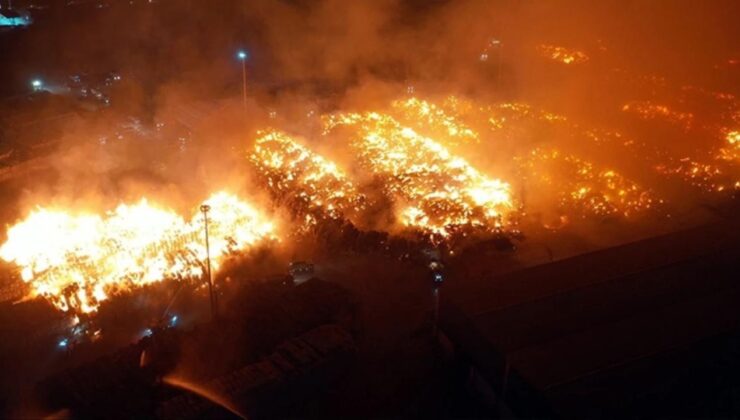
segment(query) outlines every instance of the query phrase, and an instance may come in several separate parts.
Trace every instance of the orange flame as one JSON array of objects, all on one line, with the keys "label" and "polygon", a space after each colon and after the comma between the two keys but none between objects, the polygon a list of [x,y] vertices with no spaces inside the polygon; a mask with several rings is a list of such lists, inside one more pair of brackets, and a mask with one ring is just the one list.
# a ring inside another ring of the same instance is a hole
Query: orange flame
[{"label": "orange flame", "polygon": [[[30,285],[32,296],[42,296],[61,310],[87,313],[96,311],[100,303],[110,295],[170,278],[180,279],[200,277],[203,273],[202,263],[207,255],[203,239],[204,223],[202,216],[196,213],[188,223],[173,211],[153,205],[144,199],[133,205],[121,204],[114,210],[103,215],[77,214],[61,210],[37,208],[25,220],[8,229],[8,239],[0,248],[0,257],[19,266],[23,280]],[[257,210],[229,194],[222,192],[210,196],[209,230],[212,261],[216,269],[226,255],[233,250],[244,249],[272,236],[274,228]]]}]

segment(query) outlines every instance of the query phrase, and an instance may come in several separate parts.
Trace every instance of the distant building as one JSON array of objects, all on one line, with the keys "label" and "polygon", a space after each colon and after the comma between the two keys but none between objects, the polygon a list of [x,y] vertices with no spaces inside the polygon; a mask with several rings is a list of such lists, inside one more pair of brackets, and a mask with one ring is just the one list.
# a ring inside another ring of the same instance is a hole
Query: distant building
[{"label": "distant building", "polygon": [[4,9],[0,11],[0,27],[21,27],[30,25],[32,21],[30,17],[27,13],[23,13],[13,9]]}]

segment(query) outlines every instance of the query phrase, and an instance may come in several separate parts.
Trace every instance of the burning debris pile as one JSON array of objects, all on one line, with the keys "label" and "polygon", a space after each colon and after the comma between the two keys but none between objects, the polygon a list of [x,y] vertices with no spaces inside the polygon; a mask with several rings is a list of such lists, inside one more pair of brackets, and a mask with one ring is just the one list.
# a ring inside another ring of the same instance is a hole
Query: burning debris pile
[{"label": "burning debris pile", "polygon": [[[524,183],[522,176],[535,168],[531,161],[536,154],[542,156],[543,150],[558,154],[561,160],[569,153],[560,147],[542,146],[535,140],[532,146],[520,145],[528,130],[551,131],[553,127],[564,131],[587,147],[598,150],[604,148],[617,155],[624,156],[666,178],[677,178],[706,194],[730,193],[740,190],[740,180],[737,176],[739,144],[737,126],[740,118],[736,112],[724,117],[721,126],[698,126],[694,113],[677,111],[649,101],[630,101],[622,107],[622,111],[647,122],[658,121],[677,127],[683,135],[709,137],[701,147],[691,146],[689,150],[678,151],[660,146],[650,139],[638,138],[615,131],[582,126],[561,115],[538,109],[523,103],[502,103],[490,105],[481,105],[467,99],[448,97],[437,108],[432,105],[418,106],[421,115],[435,116],[437,126],[443,122],[454,127],[453,123],[478,128],[476,142],[484,143],[487,130],[496,135],[495,139],[502,146],[512,146],[518,150],[513,157],[518,163],[517,182]],[[581,168],[576,172],[616,173],[634,193],[644,197],[639,200],[630,199],[621,213],[627,215],[656,209],[656,205],[664,202],[652,189],[626,178],[613,168],[603,167],[583,157],[570,154],[570,161]],[[547,172],[548,181],[543,185],[528,186],[527,190],[536,190],[538,194],[551,193],[556,186],[555,178],[570,182],[573,171],[557,172],[552,168],[539,167],[539,173]],[[453,147],[466,143],[460,135],[446,140]],[[735,109],[734,101],[720,95],[721,102],[731,101],[728,108]],[[559,196],[571,194],[571,187],[562,187]],[[615,195],[606,189],[598,193],[604,196]],[[593,185],[587,188],[592,192],[598,187]],[[549,159],[539,159],[547,166]],[[484,129],[479,128],[483,122],[488,122]],[[593,215],[605,213],[594,210]],[[615,207],[611,214],[619,213]]]},{"label": "burning debris pile", "polygon": [[[7,242],[0,248],[0,257],[20,266],[22,278],[30,287],[32,296],[44,297],[61,310],[86,313],[95,311],[100,303],[112,295],[166,279],[191,279],[203,276],[206,253],[203,215],[196,213],[189,222],[174,212],[143,200],[133,205],[123,204],[103,216],[90,214],[76,214],[62,210],[38,208],[23,221],[9,229]],[[215,269],[230,252],[241,250],[273,237],[274,226],[250,205],[229,194],[221,192],[213,195],[207,200],[212,210],[209,219],[210,252]]]},{"label": "burning debris pile", "polygon": [[650,120],[661,119],[680,126],[687,130],[691,129],[694,121],[694,115],[690,113],[673,110],[667,106],[659,104],[655,104],[649,101],[633,101],[624,105],[622,111],[633,114],[643,120]]},{"label": "burning debris pile", "polygon": [[732,130],[727,132],[725,136],[727,144],[719,149],[719,153],[717,158],[724,161],[736,163],[740,162],[740,131],[736,130]]},{"label": "burning debris pile", "polygon": [[[537,109],[522,103],[502,103],[491,105],[482,105],[466,99],[448,97],[438,106],[425,101],[411,100],[394,104],[404,104],[404,111],[414,110],[418,120],[425,121],[427,127],[438,127],[435,132],[442,132],[451,148],[463,145],[472,145],[474,151],[483,151],[482,138],[486,139],[488,133],[495,134],[495,140],[502,148],[518,151],[512,156],[516,169],[516,185],[520,186],[520,201],[535,197],[528,203],[523,203],[525,212],[538,210],[533,201],[542,202],[545,197],[553,197],[546,204],[558,209],[563,218],[618,216],[627,217],[653,209],[664,202],[654,192],[627,178],[614,169],[605,167],[550,146],[539,146],[540,142],[534,142],[530,145],[520,143],[522,139],[522,126],[543,125],[543,131],[553,124],[567,129],[572,133],[580,133],[586,140],[601,144],[604,138],[620,140],[620,133],[602,133],[598,130],[585,130],[560,115]],[[480,134],[468,127],[484,127]],[[467,135],[470,131],[476,135]]]},{"label": "burning debris pile", "polygon": [[[486,176],[463,158],[452,153],[446,144],[477,142],[478,133],[445,113],[440,106],[417,98],[409,98],[391,103],[389,112],[339,113],[322,116],[325,127],[323,139],[344,149],[352,156],[352,173],[343,173],[335,164],[284,133],[273,130],[260,133],[253,150],[248,157],[258,176],[278,204],[287,204],[296,218],[315,225],[317,216],[325,215],[330,218],[351,220],[362,219],[371,204],[369,197],[377,195],[375,190],[379,185],[382,194],[391,205],[390,213],[397,230],[417,232],[428,236],[433,242],[447,239],[459,232],[465,234],[468,230],[491,233],[505,230],[514,220],[515,206],[510,187],[506,182]],[[430,132],[442,131],[443,142],[418,133],[417,128]]]},{"label": "burning debris pile", "polygon": [[[646,148],[644,144],[634,148],[636,153],[649,158],[655,172],[669,179],[678,179],[706,193],[732,193],[740,191],[740,178],[737,174],[738,170],[740,143],[740,133],[736,128],[740,122],[740,113],[736,111],[722,117],[718,124],[701,125],[696,123],[694,113],[677,111],[664,105],[660,105],[647,101],[634,101],[624,105],[622,110],[644,121],[656,120],[679,129],[687,136],[692,137],[689,150],[657,150]],[[730,94],[714,94],[710,96],[731,110],[736,109],[738,104]],[[695,147],[693,137],[704,137],[701,147]]]},{"label": "burning debris pile", "polygon": [[462,227],[470,227],[493,231],[503,227],[514,208],[509,185],[503,181],[489,178],[478,171],[462,158],[454,155],[441,144],[430,138],[420,135],[411,128],[403,126],[391,116],[372,112],[364,114],[337,114],[327,118],[327,130],[331,131],[340,126],[348,126],[356,129],[350,139],[352,149],[357,151],[359,164],[381,180],[386,193],[391,197],[397,208],[396,214],[402,224],[412,229],[419,230],[446,238]]},{"label": "burning debris pile", "polygon": [[547,44],[542,44],[537,48],[541,55],[544,57],[565,65],[585,63],[589,61],[588,55],[581,51],[564,47]]},{"label": "burning debris pile", "polygon": [[461,111],[458,111],[454,114],[447,112],[447,105],[455,106],[460,102],[454,97],[450,97],[441,107],[428,101],[413,97],[405,100],[398,100],[393,102],[392,107],[396,112],[400,114],[400,120],[407,125],[423,132],[429,131],[436,134],[445,136],[452,145],[457,145],[471,143],[480,143],[480,137],[478,133],[461,121],[455,116]]},{"label": "burning debris pile", "polygon": [[[615,151],[663,177],[683,177],[688,184],[713,193],[738,189],[737,170],[738,133],[736,129],[712,129],[723,134],[724,142],[705,151],[704,155],[681,158],[647,141],[604,129],[583,126],[564,117],[520,102],[482,103],[466,98],[450,96],[437,101],[412,97],[391,101],[386,108],[323,114],[324,134],[310,139],[294,137],[276,128],[260,130],[246,156],[257,189],[268,190],[277,208],[287,208],[294,218],[294,228],[282,233],[315,234],[338,231],[337,238],[375,237],[416,237],[432,244],[518,232],[519,226],[529,223],[552,225],[540,216],[555,211],[560,227],[575,219],[631,218],[651,212],[658,214],[669,203],[647,183],[634,181],[620,164],[599,159],[598,150]],[[205,256],[203,216],[196,214],[189,222],[170,210],[143,202],[133,205],[123,205],[103,216],[40,208],[8,230],[8,240],[0,249],[1,258],[18,265],[34,296],[43,296],[63,311],[90,312],[111,295],[168,278],[187,279],[202,276]],[[213,208],[210,214],[211,251],[216,269],[225,256],[273,238],[274,228],[268,217],[237,198],[220,192],[207,200]],[[674,112],[647,102],[632,101],[622,110],[648,122],[657,118],[686,130],[696,130],[694,114]],[[567,135],[570,142],[579,144],[578,153],[565,143],[556,145],[546,136]],[[331,160],[337,156],[345,156],[341,163]],[[327,156],[315,150],[333,150]]]},{"label": "burning debris pile", "polygon": [[[662,204],[663,200],[656,198],[652,192],[627,179],[613,170],[595,170],[594,165],[575,156],[564,154],[556,150],[535,149],[527,156],[520,159],[521,177],[526,180],[531,180],[534,185],[538,186],[537,191],[555,191],[561,208],[568,213],[583,216],[607,216],[622,215],[626,217],[650,209],[657,204]],[[552,174],[564,174],[565,176],[553,177]]]},{"label": "burning debris pile", "polygon": [[344,173],[334,163],[311,151],[284,133],[277,131],[270,131],[258,135],[253,152],[249,156],[250,161],[276,202],[289,206],[295,214],[303,216],[309,225],[316,223],[316,217],[347,218],[363,209],[364,199]]},{"label": "burning debris pile", "polygon": [[677,159],[670,159],[669,163],[656,165],[655,169],[659,173],[667,177],[676,177],[682,179],[687,183],[704,191],[709,192],[716,192],[735,191],[740,190],[740,180],[734,180],[728,178],[721,166],[706,160],[695,160],[689,157],[684,157]]}]

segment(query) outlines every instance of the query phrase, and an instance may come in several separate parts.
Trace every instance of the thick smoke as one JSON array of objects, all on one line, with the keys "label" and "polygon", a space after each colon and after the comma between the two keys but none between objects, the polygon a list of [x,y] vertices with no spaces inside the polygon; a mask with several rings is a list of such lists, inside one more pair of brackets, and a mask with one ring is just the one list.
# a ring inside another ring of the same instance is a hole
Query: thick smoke
[{"label": "thick smoke", "polygon": [[[157,196],[179,208],[188,209],[214,189],[227,188],[264,200],[260,189],[254,186],[243,158],[257,129],[274,125],[302,137],[347,169],[353,166],[351,153],[317,142],[317,115],[339,109],[362,110],[379,109],[410,92],[435,100],[455,95],[484,103],[522,101],[593,127],[625,127],[620,111],[625,91],[637,100],[680,101],[675,93],[652,85],[605,83],[611,71],[655,76],[674,86],[703,85],[718,91],[733,86],[726,73],[710,70],[737,53],[738,28],[731,19],[738,6],[728,0],[697,8],[689,1],[644,2],[565,0],[546,2],[511,0],[414,1],[410,0],[177,1],[161,0],[151,5],[112,5],[104,10],[64,7],[63,1],[48,9],[10,52],[17,62],[4,70],[14,76],[31,73],[33,65],[56,69],[50,76],[60,80],[73,73],[117,70],[124,78],[111,92],[112,107],[101,112],[83,112],[62,124],[48,175],[25,187],[20,210],[48,201],[102,208],[146,195]],[[478,149],[461,152],[485,172],[508,180],[521,190],[511,156],[537,146],[560,146],[604,165],[616,165],[638,181],[656,182],[653,175],[624,163],[630,156],[583,146],[566,131],[523,128],[515,141],[501,142],[488,135],[484,154]],[[592,62],[585,68],[542,67],[534,51],[543,42],[587,51]],[[693,134],[627,127],[629,133],[656,141],[659,147],[692,142]],[[251,51],[247,66],[248,98],[246,106],[241,102],[241,66],[233,54],[239,47]],[[121,141],[116,139],[122,125],[157,134],[158,141],[145,141],[129,130]],[[489,49],[493,39],[503,43],[500,50]]]}]

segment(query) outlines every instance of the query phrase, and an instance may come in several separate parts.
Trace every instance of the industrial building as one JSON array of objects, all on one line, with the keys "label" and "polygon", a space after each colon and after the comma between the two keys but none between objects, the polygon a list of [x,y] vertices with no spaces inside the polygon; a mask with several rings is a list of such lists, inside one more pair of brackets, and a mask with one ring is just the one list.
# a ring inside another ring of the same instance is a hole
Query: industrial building
[{"label": "industrial building", "polygon": [[444,292],[440,312],[440,339],[455,358],[468,369],[468,385],[498,413],[517,417],[576,418],[630,418],[655,415],[682,416],[726,416],[740,408],[740,285],[737,281],[737,264],[740,259],[740,242],[737,222],[728,222],[692,229],[595,252],[497,277],[473,284],[451,285]]}]

